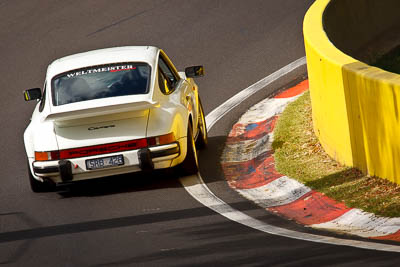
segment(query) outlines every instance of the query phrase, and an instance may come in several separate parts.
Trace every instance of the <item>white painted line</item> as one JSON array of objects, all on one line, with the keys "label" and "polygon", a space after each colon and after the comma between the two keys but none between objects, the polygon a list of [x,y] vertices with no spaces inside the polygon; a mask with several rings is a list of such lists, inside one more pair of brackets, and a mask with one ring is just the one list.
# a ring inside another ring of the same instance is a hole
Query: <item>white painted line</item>
[{"label": "white painted line", "polygon": [[290,238],[300,240],[321,243],[335,245],[341,245],[374,250],[392,252],[400,252],[400,246],[388,245],[384,244],[361,241],[341,239],[332,237],[322,236],[290,230],[274,226],[253,218],[231,207],[222,200],[212,193],[203,181],[199,174],[197,175],[187,176],[180,179],[182,184],[188,193],[195,199],[207,207],[230,220],[234,221],[241,224],[266,233]]},{"label": "white painted line", "polygon": [[236,189],[236,191],[246,198],[264,208],[279,206],[288,204],[298,199],[306,194],[312,190],[310,188],[297,181],[286,176],[283,176],[265,185],[256,188],[250,189]]},{"label": "white painted line", "polygon": [[331,221],[323,223],[311,225],[311,227],[319,229],[326,229],[349,234],[358,235],[364,237],[375,237],[387,235],[395,233],[400,229],[400,218],[396,218],[378,217],[374,214],[365,212],[359,209],[352,209],[339,217]]},{"label": "white painted line", "polygon": [[242,115],[237,124],[241,124],[246,125],[259,122],[264,121],[278,114],[282,113],[287,104],[297,99],[300,95],[299,96],[287,98],[268,98],[263,100],[254,106],[249,109],[246,113]]},{"label": "white painted line", "polygon": [[300,67],[306,64],[306,57],[302,57],[286,66],[273,73],[241,91],[226,101],[218,107],[209,113],[206,117],[206,121],[208,130],[210,130],[218,120],[222,118],[223,116],[245,100],[252,95],[278,79]]},{"label": "white painted line", "polygon": [[[304,233],[286,229],[274,226],[253,218],[233,208],[226,203],[211,192],[204,182],[199,172],[198,175],[188,176],[180,178],[181,183],[189,194],[199,202],[230,220],[237,222],[241,224],[266,233],[306,241],[336,245],[341,245],[373,250],[392,252],[400,252],[400,246],[362,241],[350,240]],[[236,106],[253,94],[267,85],[289,73],[299,67],[306,64],[305,56],[252,85],[242,91],[218,107],[206,116],[207,125],[208,131],[213,127],[215,123]],[[246,91],[245,94],[241,92]]]}]

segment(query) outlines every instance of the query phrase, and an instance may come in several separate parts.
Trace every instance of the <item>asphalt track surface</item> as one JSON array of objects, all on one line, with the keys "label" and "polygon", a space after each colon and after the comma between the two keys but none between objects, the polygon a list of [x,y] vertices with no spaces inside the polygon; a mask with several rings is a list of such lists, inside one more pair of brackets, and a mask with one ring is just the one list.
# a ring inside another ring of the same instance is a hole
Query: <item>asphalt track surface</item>
[{"label": "asphalt track surface", "polygon": [[[51,61],[62,56],[98,48],[127,45],[154,45],[163,48],[180,70],[189,65],[204,64],[207,76],[198,80],[206,114],[243,89],[304,55],[302,32],[302,18],[313,1],[300,0],[220,1],[213,0],[165,1],[43,1],[4,1],[0,2],[0,71],[1,75],[0,136],[1,153],[0,158],[0,265],[23,266],[207,266],[211,265],[288,266],[338,265],[345,266],[394,266],[400,262],[400,254],[314,243],[266,234],[228,220],[197,202],[187,193],[174,173],[164,172],[118,176],[84,183],[55,192],[37,194],[30,192],[22,136],[34,106],[23,101],[22,89],[42,86],[46,68]],[[234,109],[215,125],[209,134],[209,149],[200,152],[201,175],[211,190],[227,203],[253,217],[278,226],[299,231],[311,231],[263,211],[240,197],[225,184],[219,165],[219,159],[225,138],[231,126],[245,109],[280,88],[286,87],[305,76],[305,69],[301,68],[270,85]]]}]

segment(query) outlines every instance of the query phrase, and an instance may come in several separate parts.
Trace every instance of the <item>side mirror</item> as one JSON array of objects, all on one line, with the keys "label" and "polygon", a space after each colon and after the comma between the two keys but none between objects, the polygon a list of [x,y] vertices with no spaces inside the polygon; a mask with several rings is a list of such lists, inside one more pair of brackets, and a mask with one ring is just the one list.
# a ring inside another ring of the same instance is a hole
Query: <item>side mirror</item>
[{"label": "side mirror", "polygon": [[185,73],[188,78],[192,78],[204,76],[204,67],[202,66],[193,66],[185,68]]},{"label": "side mirror", "polygon": [[42,93],[40,88],[32,88],[34,89],[29,89],[24,91],[24,97],[25,101],[28,101],[40,99],[42,98]]}]

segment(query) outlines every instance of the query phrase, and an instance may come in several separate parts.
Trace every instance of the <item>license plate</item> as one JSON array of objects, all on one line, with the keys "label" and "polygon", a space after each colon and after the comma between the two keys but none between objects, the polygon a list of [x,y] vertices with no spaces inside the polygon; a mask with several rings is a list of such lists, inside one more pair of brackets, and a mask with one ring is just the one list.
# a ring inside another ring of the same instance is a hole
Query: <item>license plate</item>
[{"label": "license plate", "polygon": [[117,166],[124,165],[124,160],[123,155],[118,155],[114,156],[100,158],[85,160],[86,164],[86,168],[89,170],[91,170],[105,168]]}]

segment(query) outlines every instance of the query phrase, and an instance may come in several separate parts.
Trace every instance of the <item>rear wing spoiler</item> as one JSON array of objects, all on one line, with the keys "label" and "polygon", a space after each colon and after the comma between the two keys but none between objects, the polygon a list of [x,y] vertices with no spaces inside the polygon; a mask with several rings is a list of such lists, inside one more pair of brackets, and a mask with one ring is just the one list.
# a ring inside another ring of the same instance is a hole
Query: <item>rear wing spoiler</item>
[{"label": "rear wing spoiler", "polygon": [[158,106],[159,104],[158,102],[144,101],[138,101],[138,102],[110,105],[97,107],[77,109],[77,110],[68,111],[53,113],[51,113],[44,119],[50,121],[62,121],[78,119],[93,117],[112,114],[125,112],[145,110]]}]

